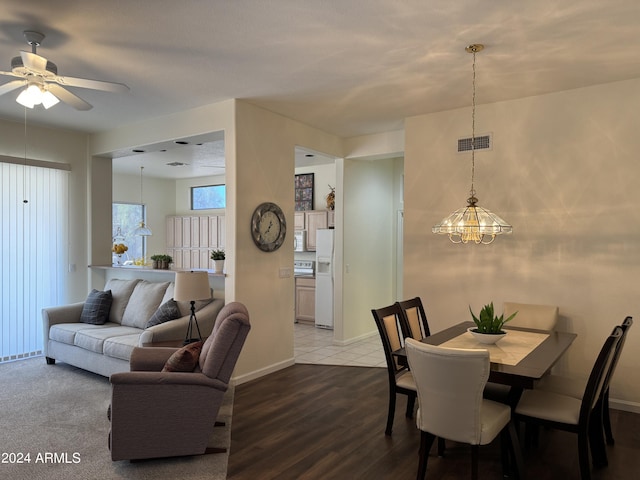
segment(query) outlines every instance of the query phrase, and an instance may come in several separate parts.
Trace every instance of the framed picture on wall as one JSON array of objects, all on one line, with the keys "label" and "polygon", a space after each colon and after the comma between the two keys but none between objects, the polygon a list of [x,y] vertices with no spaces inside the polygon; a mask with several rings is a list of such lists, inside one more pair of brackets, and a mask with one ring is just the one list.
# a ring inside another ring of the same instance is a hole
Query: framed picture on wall
[{"label": "framed picture on wall", "polygon": [[313,210],[314,186],[314,173],[309,173],[305,174],[295,174],[295,211]]}]

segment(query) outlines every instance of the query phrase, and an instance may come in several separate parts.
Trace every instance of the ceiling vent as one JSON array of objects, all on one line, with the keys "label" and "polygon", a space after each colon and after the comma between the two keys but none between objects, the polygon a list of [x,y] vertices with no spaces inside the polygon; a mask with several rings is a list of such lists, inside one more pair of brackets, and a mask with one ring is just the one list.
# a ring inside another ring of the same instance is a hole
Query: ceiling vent
[{"label": "ceiling vent", "polygon": [[[492,150],[493,143],[491,134],[475,136],[475,146],[474,148],[476,151],[481,150]],[[472,137],[458,139],[458,145],[457,149],[458,153],[468,152],[472,150]]]}]

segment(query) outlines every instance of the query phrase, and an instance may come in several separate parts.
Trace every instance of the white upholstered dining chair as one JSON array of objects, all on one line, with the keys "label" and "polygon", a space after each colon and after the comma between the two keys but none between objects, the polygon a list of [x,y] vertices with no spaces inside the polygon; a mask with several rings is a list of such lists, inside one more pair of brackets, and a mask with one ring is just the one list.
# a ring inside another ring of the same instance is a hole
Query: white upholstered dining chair
[{"label": "white upholstered dining chair", "polygon": [[[511,326],[550,331],[555,329],[559,315],[559,308],[555,306],[519,303],[513,302],[504,302],[503,307],[503,315],[505,319],[517,312],[516,316],[506,324],[507,328]],[[504,385],[488,382],[485,391],[485,398],[506,403],[508,402],[510,387]]]},{"label": "white upholstered dining chair", "polygon": [[429,345],[407,337],[405,346],[407,353],[409,365],[416,384],[418,399],[417,427],[421,430],[421,438],[417,479],[423,479],[426,473],[429,451],[436,436],[442,438],[472,445],[472,478],[476,480],[478,471],[478,446],[490,444],[500,433],[502,437],[502,446],[510,445],[510,453],[503,452],[503,466],[506,472],[510,466],[506,460],[511,457],[516,478],[520,478],[522,469],[522,457],[515,429],[511,419],[511,410],[509,406],[483,398],[483,390],[490,373],[489,352],[485,349],[455,349]]},{"label": "white upholstered dining chair", "polygon": [[503,307],[503,313],[505,319],[517,311],[517,315],[505,326],[515,326],[549,331],[554,330],[557,324],[559,313],[559,307],[546,305],[529,304],[510,302],[504,302]]}]

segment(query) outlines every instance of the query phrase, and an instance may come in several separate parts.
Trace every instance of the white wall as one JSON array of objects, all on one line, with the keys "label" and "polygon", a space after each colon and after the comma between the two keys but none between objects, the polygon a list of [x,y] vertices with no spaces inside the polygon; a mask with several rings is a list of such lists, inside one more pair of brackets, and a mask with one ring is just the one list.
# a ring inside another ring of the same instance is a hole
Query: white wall
[{"label": "white wall", "polygon": [[355,160],[346,159],[344,165],[344,251],[342,279],[343,291],[343,330],[341,338],[339,331],[335,332],[337,339],[345,343],[375,333],[376,329],[370,309],[383,307],[395,301],[395,279],[394,274],[395,252],[395,207],[397,203],[394,197],[394,160]]},{"label": "white wall", "polygon": [[[456,154],[456,138],[470,135],[470,108],[406,119],[404,287],[406,296],[422,296],[433,331],[469,319],[468,305],[476,309],[491,301],[499,305],[504,301],[559,305],[561,317],[560,328],[578,333],[578,337],[559,367],[574,374],[586,376],[606,335],[629,314],[640,318],[637,280],[640,273],[640,213],[635,196],[640,171],[638,160],[640,140],[635,119],[640,108],[640,79],[481,106],[476,111],[476,131],[494,133],[493,151],[476,153],[476,187],[479,204],[501,215],[514,226],[514,235],[502,237],[489,246],[452,245],[447,238],[431,234],[431,226],[454,210],[465,205],[470,183],[470,156]],[[640,406],[640,339],[631,329],[610,393],[616,400]]]}]

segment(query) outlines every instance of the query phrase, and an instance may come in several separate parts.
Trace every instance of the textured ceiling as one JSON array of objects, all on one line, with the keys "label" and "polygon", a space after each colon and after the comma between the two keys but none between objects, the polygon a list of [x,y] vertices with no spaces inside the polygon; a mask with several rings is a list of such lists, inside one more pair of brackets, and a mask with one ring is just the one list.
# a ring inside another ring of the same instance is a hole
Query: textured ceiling
[{"label": "textured ceiling", "polygon": [[[486,49],[478,55],[478,103],[492,102],[640,77],[640,57],[636,48],[640,32],[640,3],[636,0],[523,0],[511,2],[483,0],[304,0],[182,0],[98,0],[3,0],[0,21],[0,70],[10,70],[10,59],[27,49],[22,30],[39,30],[47,36],[37,53],[58,64],[58,74],[126,83],[132,90],[125,95],[69,88],[95,107],[84,113],[63,105],[27,112],[31,122],[71,129],[94,132],[232,98],[240,98],[328,132],[345,137],[402,128],[404,117],[470,105],[471,56],[463,50],[468,43],[485,43]],[[0,117],[22,122],[25,112],[15,101],[18,90],[0,97]],[[1,84],[12,77],[0,77]]]}]

